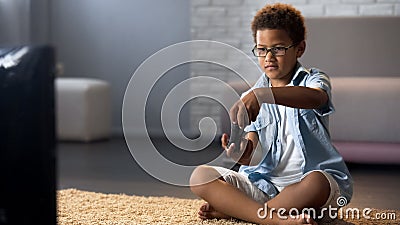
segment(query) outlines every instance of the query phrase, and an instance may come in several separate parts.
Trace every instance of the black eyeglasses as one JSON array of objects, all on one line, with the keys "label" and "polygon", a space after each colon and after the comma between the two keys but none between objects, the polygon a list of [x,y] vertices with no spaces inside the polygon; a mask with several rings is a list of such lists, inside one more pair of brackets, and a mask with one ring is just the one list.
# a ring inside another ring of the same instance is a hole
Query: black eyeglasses
[{"label": "black eyeglasses", "polygon": [[280,46],[268,48],[258,48],[257,45],[252,49],[252,53],[257,57],[266,57],[269,51],[270,52],[271,52],[273,56],[283,56],[285,55],[287,50],[296,45],[296,43],[286,47]]}]

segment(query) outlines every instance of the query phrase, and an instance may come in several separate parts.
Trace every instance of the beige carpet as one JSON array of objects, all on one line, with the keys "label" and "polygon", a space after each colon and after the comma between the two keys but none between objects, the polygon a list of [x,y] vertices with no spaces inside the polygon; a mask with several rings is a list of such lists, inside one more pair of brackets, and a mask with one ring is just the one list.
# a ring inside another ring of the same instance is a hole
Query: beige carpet
[{"label": "beige carpet", "polygon": [[[110,225],[141,224],[209,224],[227,225],[238,224],[251,224],[235,220],[209,220],[203,221],[197,218],[197,211],[202,202],[201,200],[191,199],[182,199],[167,197],[150,197],[130,196],[122,194],[106,194],[82,191],[74,189],[66,189],[57,192],[58,206],[58,225],[87,225],[91,224]],[[394,213],[397,219],[375,220],[357,219],[336,220],[329,224],[340,225],[357,225],[372,224],[376,225],[391,224],[400,224],[400,211],[388,210],[384,211],[380,210],[374,210],[369,216],[374,217],[375,213],[385,213],[387,217]]]}]

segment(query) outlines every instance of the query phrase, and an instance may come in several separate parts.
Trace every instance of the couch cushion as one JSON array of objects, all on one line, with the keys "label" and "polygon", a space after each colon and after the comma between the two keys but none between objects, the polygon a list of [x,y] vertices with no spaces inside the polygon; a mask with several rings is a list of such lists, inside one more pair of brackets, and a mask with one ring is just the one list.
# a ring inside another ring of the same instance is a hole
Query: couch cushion
[{"label": "couch cushion", "polygon": [[302,64],[307,67],[319,67],[331,77],[335,77],[339,76],[344,77],[350,76],[373,77],[387,76],[388,77],[399,77],[398,69],[400,46],[398,43],[400,35],[400,17],[324,17],[322,18],[315,17],[311,18],[306,18],[307,34],[307,46],[306,51],[301,60]]},{"label": "couch cushion", "polygon": [[385,142],[394,143],[400,143],[400,121],[399,117],[400,113],[400,78],[390,77],[370,78],[350,77],[342,78],[337,77],[331,78],[332,88],[332,98],[336,111],[330,118],[330,128],[332,140],[349,141]]},{"label": "couch cushion", "polygon": [[400,144],[392,143],[363,142],[352,142],[334,141],[333,143],[336,148],[347,162],[358,163],[368,163],[391,164],[400,164]]}]

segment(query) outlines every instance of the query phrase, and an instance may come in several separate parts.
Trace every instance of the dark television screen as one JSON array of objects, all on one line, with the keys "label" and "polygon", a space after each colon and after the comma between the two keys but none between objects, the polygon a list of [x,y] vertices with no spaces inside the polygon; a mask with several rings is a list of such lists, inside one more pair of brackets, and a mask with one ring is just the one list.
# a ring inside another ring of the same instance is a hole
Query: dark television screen
[{"label": "dark television screen", "polygon": [[55,127],[54,78],[55,58],[54,48],[47,46],[22,46],[10,48],[0,48],[0,224],[56,224],[56,212]]}]

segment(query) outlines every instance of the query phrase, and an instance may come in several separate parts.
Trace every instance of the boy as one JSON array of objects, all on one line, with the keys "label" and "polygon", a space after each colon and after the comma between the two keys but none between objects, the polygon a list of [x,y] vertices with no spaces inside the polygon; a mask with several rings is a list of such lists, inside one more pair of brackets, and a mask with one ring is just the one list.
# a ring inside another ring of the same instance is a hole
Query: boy
[{"label": "boy", "polygon": [[245,128],[247,133],[239,147],[234,144],[227,146],[228,137],[225,133],[221,139],[228,156],[236,160],[242,165],[238,172],[218,167],[200,166],[194,170],[191,179],[191,190],[207,202],[200,207],[199,215],[201,219],[218,218],[236,218],[261,224],[317,224],[313,219],[320,214],[299,216],[306,209],[318,212],[326,214],[329,207],[344,206],[337,203],[339,199],[349,202],[352,195],[352,179],[342,158],[331,143],[328,130],[328,115],[334,111],[331,101],[329,78],[322,72],[314,68],[307,70],[296,60],[304,53],[306,47],[304,18],[299,11],[289,5],[279,3],[266,6],[257,12],[252,22],[253,37],[256,44],[253,51],[264,73],[256,83],[230,110],[230,118],[233,123]]}]

